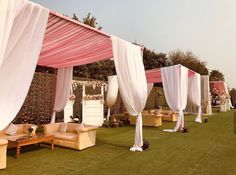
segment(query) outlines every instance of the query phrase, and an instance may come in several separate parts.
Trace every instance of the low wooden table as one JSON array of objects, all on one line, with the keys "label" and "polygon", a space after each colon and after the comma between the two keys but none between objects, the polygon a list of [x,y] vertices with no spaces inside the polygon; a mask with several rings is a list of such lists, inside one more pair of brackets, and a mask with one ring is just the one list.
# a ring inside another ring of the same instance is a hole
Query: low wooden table
[{"label": "low wooden table", "polygon": [[25,146],[34,144],[38,144],[39,147],[40,145],[40,143],[45,142],[50,142],[51,144],[51,150],[54,150],[54,136],[52,135],[42,135],[38,136],[36,135],[32,137],[27,136],[14,140],[8,140],[8,147],[11,148],[16,148],[16,158],[18,158],[20,154],[20,150],[22,146]]}]

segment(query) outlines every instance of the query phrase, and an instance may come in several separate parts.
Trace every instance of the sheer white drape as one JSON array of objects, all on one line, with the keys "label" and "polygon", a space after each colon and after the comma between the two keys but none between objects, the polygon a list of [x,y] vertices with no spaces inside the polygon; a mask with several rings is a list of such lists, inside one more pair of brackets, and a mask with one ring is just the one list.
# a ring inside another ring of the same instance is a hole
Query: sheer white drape
[{"label": "sheer white drape", "polygon": [[14,119],[21,107],[25,99],[29,89],[34,73],[35,69],[42,45],[44,35],[47,23],[49,12],[49,10],[42,7],[31,2],[20,0],[0,0],[0,83],[1,81],[0,90],[0,131],[4,128]]},{"label": "sheer white drape", "polygon": [[142,151],[143,140],[142,135],[142,117],[141,113],[145,106],[147,98],[147,85],[144,67],[142,60],[142,55],[141,48],[128,42],[112,36],[112,42],[114,61],[118,80],[119,90],[121,97],[127,111],[133,116],[137,116],[135,133],[135,137],[134,144],[132,148],[129,149],[132,151]]},{"label": "sheer white drape", "polygon": [[0,67],[4,61],[8,57],[4,57],[5,52],[7,48],[8,40],[10,36],[11,32],[11,27],[12,29],[15,18],[19,13],[22,9],[25,4],[26,6],[27,0],[0,0]]},{"label": "sheer white drape", "polygon": [[188,80],[188,95],[192,103],[198,107],[198,111],[197,116],[195,119],[195,122],[202,123],[201,114],[201,79],[200,74],[196,73],[195,73],[189,77]]},{"label": "sheer white drape", "polygon": [[179,129],[182,129],[184,126],[184,115],[183,111],[185,108],[187,104],[188,83],[188,70],[187,68],[180,65],[176,65],[174,66],[161,68],[161,72],[163,87],[165,96],[168,104],[170,108],[174,111],[178,111],[179,115],[174,129],[167,129],[163,131],[171,132],[175,132]]},{"label": "sheer white drape", "polygon": [[118,92],[118,85],[117,76],[115,75],[111,76],[108,76],[108,89],[106,99],[106,103],[108,107],[107,121],[108,119],[109,121],[110,113],[110,109],[115,103],[117,98]]},{"label": "sheer white drape", "polygon": [[[227,107],[229,108],[226,110],[231,110],[229,109],[233,108],[230,98],[229,98],[226,103],[229,105]],[[230,96],[230,94],[226,83],[224,83],[225,91],[226,94]]]},{"label": "sheer white drape", "polygon": [[147,83],[147,88],[148,86],[147,92],[148,90],[147,95],[148,96],[149,96],[151,92],[154,85],[154,83]]},{"label": "sheer white drape", "polygon": [[53,110],[53,114],[51,119],[51,123],[55,123],[56,112],[59,112],[63,110],[66,105],[68,101],[70,96],[70,92],[72,84],[73,72],[73,67],[68,67],[66,68],[59,68],[58,71],[57,77],[56,90],[55,101]]},{"label": "sheer white drape", "polygon": [[206,114],[211,115],[212,115],[211,99],[210,87],[209,82],[209,75],[202,75],[201,78],[201,82],[202,90],[201,88],[202,94],[202,101],[203,105],[202,105],[203,107],[201,108],[204,108]]}]

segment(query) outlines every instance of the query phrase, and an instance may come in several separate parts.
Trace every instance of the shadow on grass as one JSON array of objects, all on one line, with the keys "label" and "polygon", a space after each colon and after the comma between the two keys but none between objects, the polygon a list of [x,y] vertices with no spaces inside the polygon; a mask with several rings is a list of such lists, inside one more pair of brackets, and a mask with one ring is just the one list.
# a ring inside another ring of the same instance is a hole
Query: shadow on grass
[{"label": "shadow on grass", "polygon": [[[40,150],[44,149],[46,149],[44,148],[48,146],[44,146],[40,145],[40,147],[37,145],[27,145],[29,146],[25,146],[21,147],[20,152],[20,154],[22,154],[33,151],[36,151]],[[16,148],[9,148],[7,151],[7,156],[13,157],[16,158]]]}]

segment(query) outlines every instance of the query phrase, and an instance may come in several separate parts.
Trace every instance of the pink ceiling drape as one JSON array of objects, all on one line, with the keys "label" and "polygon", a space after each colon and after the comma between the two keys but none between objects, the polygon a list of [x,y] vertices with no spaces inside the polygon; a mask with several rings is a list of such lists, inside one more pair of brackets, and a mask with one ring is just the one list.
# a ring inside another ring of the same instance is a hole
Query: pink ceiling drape
[{"label": "pink ceiling drape", "polygon": [[[149,69],[151,70],[147,70],[145,71],[146,75],[146,78],[148,83],[160,83],[162,82],[161,73],[161,69]],[[194,75],[195,73],[195,72],[189,69],[188,70],[188,77],[190,77]]]},{"label": "pink ceiling drape", "polygon": [[108,59],[113,57],[112,50],[112,44],[110,38],[110,36],[100,31],[64,16],[53,12],[50,13],[42,47],[38,63],[38,65],[51,67],[55,68],[66,67],[81,65],[92,63],[99,61]]}]

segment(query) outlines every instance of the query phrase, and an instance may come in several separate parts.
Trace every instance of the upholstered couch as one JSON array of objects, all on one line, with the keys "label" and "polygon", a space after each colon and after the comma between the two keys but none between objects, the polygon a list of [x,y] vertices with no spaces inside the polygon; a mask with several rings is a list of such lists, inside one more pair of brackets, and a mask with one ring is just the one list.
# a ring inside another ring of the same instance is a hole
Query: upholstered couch
[{"label": "upholstered couch", "polygon": [[[162,125],[162,116],[158,114],[152,114],[145,111],[143,113],[142,111],[143,126],[152,126],[157,127]],[[137,118],[136,116],[132,116],[127,113],[124,114],[129,118],[130,122],[131,125],[135,125],[136,123],[136,118]]]},{"label": "upholstered couch", "polygon": [[81,124],[75,123],[67,123],[67,127],[66,132],[60,132],[60,127],[62,123],[52,123],[50,124],[45,124],[44,127],[44,134],[50,134],[54,135],[54,144],[59,146],[71,148],[79,150],[81,150],[95,145],[96,137],[96,132],[97,126],[87,125],[83,125],[85,126],[81,127]]},{"label": "upholstered couch", "polygon": [[170,110],[162,110],[161,115],[162,113],[162,121],[174,122],[177,121],[178,113],[175,112]]},{"label": "upholstered couch", "polygon": [[28,132],[28,128],[33,125],[31,124],[15,124],[18,128],[17,132],[13,135],[8,135],[5,133],[9,126],[7,126],[4,130],[0,131],[0,138],[10,139],[14,140],[19,138],[22,137],[27,136]]},{"label": "upholstered couch", "polygon": [[1,138],[0,141],[0,169],[5,169],[6,167],[6,162],[7,148],[8,140],[6,139]]}]

